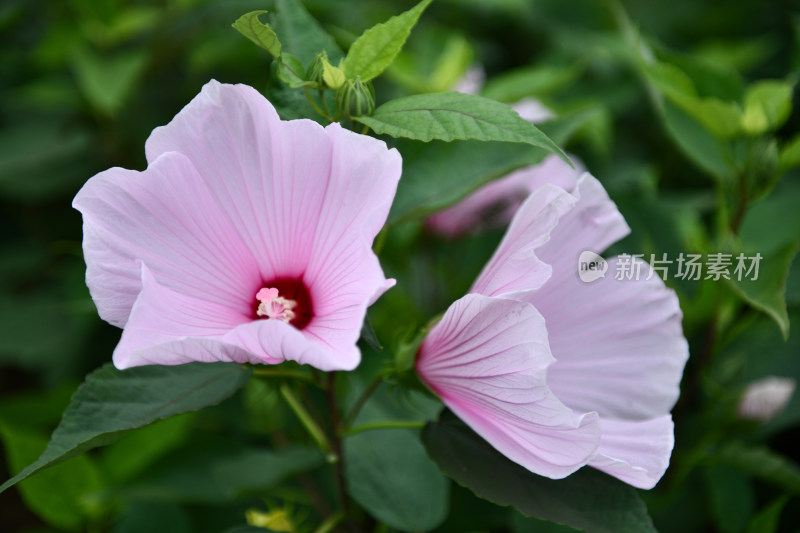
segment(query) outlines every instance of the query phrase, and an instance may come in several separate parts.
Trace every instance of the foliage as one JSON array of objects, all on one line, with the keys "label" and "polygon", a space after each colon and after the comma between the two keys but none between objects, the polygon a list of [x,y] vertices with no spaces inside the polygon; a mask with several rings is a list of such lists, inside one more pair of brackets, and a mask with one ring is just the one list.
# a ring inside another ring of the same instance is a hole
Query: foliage
[{"label": "foliage", "polygon": [[[0,198],[4,228],[0,258],[0,483],[0,531],[209,531],[339,531],[356,522],[371,530],[450,531],[793,531],[800,527],[800,456],[795,445],[800,427],[800,394],[775,417],[763,422],[741,419],[736,408],[748,383],[770,375],[800,378],[796,326],[800,313],[799,210],[800,137],[795,99],[800,60],[800,27],[785,3],[738,0],[725,4],[679,0],[668,5],[634,1],[474,0],[335,2],[289,0],[226,2],[216,0],[27,2],[12,0],[1,7]],[[296,364],[265,368],[198,364],[117,371],[108,362],[120,332],[100,321],[84,284],[80,217],[68,206],[86,179],[107,167],[145,168],[143,143],[153,128],[166,123],[210,79],[253,85],[268,97],[284,119],[306,118],[380,136],[403,155],[403,176],[386,227],[375,246],[388,277],[399,281],[369,312],[360,343],[365,362],[354,372],[326,376]],[[486,183],[567,149],[601,180],[633,230],[613,251],[644,255],[762,254],[759,281],[666,279],[680,299],[691,355],[675,410],[676,444],[668,474],[652,492],[638,491],[587,467],[563,481],[541,478],[511,463],[445,410],[419,382],[397,372],[397,356],[414,355],[419,330],[465,292],[501,237],[497,231],[445,240],[426,230],[426,217],[459,201]],[[534,126],[504,104],[533,96],[557,115]],[[483,65],[487,80],[477,95],[450,92],[474,64]]]}]

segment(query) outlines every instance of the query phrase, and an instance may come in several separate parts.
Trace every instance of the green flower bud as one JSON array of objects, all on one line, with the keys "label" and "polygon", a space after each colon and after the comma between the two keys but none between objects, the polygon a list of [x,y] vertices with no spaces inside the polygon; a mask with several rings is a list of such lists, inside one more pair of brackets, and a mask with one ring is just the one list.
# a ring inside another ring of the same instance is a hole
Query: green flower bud
[{"label": "green flower bud", "polygon": [[324,81],[324,62],[327,61],[327,55],[324,50],[316,56],[309,66],[307,71],[306,78],[309,81],[314,83],[314,87],[320,89],[325,89],[327,87]]},{"label": "green flower bud", "polygon": [[336,96],[338,109],[345,118],[350,118],[360,116],[369,115],[375,110],[375,92],[371,82],[362,82],[358,76],[355,80],[348,79],[337,91]]}]

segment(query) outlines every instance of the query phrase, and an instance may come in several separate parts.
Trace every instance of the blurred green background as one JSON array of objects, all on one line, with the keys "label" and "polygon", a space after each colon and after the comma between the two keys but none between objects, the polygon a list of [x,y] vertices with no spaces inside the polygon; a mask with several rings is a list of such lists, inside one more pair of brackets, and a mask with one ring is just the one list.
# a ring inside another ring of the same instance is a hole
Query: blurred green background
[{"label": "blurred green background", "polygon": [[[745,384],[770,375],[800,378],[800,344],[795,330],[785,342],[780,331],[800,315],[800,264],[791,262],[800,236],[800,146],[796,138],[800,114],[790,108],[800,64],[800,1],[671,1],[436,0],[424,15],[396,64],[375,84],[379,102],[405,93],[446,90],[473,65],[483,65],[488,81],[483,93],[507,102],[533,95],[561,116],[576,118],[567,149],[578,156],[606,187],[633,229],[632,235],[614,247],[614,252],[667,254],[759,251],[766,286],[742,287],[723,282],[667,282],[679,292],[692,354],[675,414],[677,443],[672,466],[663,482],[644,497],[660,531],[796,531],[800,529],[800,397],[796,394],[784,411],[767,423],[739,420],[735,410]],[[268,55],[230,27],[243,12],[273,8],[271,0],[186,0],[139,2],[118,0],[4,1],[0,6],[0,318],[0,476],[4,480],[38,455],[76,387],[87,373],[109,360],[120,331],[99,320],[84,284],[80,216],[69,204],[86,179],[108,167],[145,168],[144,142],[153,128],[167,122],[210,80],[249,84],[279,98]],[[156,425],[150,434],[135,433],[108,449],[82,456],[0,495],[0,531],[222,531],[252,502],[236,497],[209,507],[217,493],[197,494],[204,480],[184,477],[192,465],[206,464],[227,435],[242,442],[282,420],[256,421],[271,396],[254,385],[221,407]],[[427,234],[419,218],[393,227],[382,260],[399,285],[371,312],[379,335],[391,348],[408,329],[388,318],[397,311],[419,326],[465,291],[500,237],[498,232],[447,242]],[[402,0],[307,0],[304,4],[344,49],[364,29],[414,5]],[[465,531],[458,509],[473,507],[482,519],[467,526],[477,531],[555,531],[545,524],[528,522],[454,487],[451,516],[440,531]],[[217,441],[192,455],[192,431],[215,430]],[[781,87],[761,100],[751,94],[754,81],[779,79]],[[642,65],[648,56],[668,66],[656,71]],[[747,126],[734,131],[725,126],[731,115]],[[188,469],[173,468],[178,456]]]}]

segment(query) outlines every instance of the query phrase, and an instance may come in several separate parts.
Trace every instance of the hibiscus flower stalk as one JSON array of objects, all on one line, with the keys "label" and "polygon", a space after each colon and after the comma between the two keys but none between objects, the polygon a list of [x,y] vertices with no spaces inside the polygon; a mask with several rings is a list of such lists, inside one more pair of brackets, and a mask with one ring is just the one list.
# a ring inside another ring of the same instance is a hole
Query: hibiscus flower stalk
[{"label": "hibiscus flower stalk", "polygon": [[328,463],[333,464],[339,460],[339,455],[335,453],[334,449],[325,433],[299,399],[295,395],[291,387],[287,383],[282,383],[279,388],[280,394],[301,423],[322,453]]},{"label": "hibiscus flower stalk", "polygon": [[323,118],[330,123],[335,122],[335,118],[331,116],[327,109],[327,105],[324,98],[324,91],[319,89],[319,96],[323,106],[324,106],[324,110],[317,104],[312,96],[308,87],[305,87],[304,89],[306,97],[315,112]]}]

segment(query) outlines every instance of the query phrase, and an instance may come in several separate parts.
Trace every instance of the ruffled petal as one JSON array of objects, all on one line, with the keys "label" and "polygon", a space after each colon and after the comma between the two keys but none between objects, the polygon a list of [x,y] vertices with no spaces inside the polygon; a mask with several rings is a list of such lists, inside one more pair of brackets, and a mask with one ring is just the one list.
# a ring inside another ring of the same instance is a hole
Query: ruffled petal
[{"label": "ruffled petal", "polygon": [[386,221],[401,172],[401,158],[396,150],[388,151],[384,143],[346,130],[337,124],[332,124],[325,129],[332,145],[329,177],[324,199],[316,214],[316,227],[312,238],[313,244],[304,277],[314,296],[315,318],[304,332],[318,337],[320,341],[344,349],[357,341],[368,305],[394,284],[394,280],[387,280],[372,249],[372,242]]},{"label": "ruffled petal", "polygon": [[317,205],[305,200],[302,189],[291,186],[291,180],[299,173],[314,183],[308,192],[314,194],[324,191],[324,183],[330,156],[323,136],[313,135],[298,148],[305,152],[302,157],[293,157],[291,152],[294,140],[270,103],[253,88],[242,85],[227,85],[212,81],[204,86],[201,92],[166,125],[154,129],[146,143],[147,160],[151,163],[164,153],[179,152],[191,160],[223,211],[228,214],[237,232],[258,260],[262,279],[270,279],[279,274],[288,276],[302,273],[306,244],[314,229],[301,223]]},{"label": "ruffled petal", "polygon": [[533,191],[546,184],[552,184],[570,192],[575,188],[578,179],[583,172],[580,162],[575,162],[575,170],[557,155],[549,155],[541,163],[517,170],[480,188],[460,202],[429,217],[427,221],[428,227],[434,232],[445,236],[454,237],[464,234],[479,232],[486,229],[504,227],[509,223],[524,201]]},{"label": "ruffled petal", "polygon": [[313,337],[280,320],[256,320],[240,323],[237,315],[227,308],[197,297],[174,291],[158,283],[146,265],[141,265],[142,289],[132,310],[130,318],[113,356],[115,365],[121,369],[149,364],[176,365],[191,362],[231,362],[261,364],[276,364],[288,359],[328,371],[353,369],[359,361],[360,355],[355,344],[348,350],[333,352],[330,348]]},{"label": "ruffled petal", "polygon": [[602,434],[599,448],[588,464],[631,485],[643,489],[652,489],[664,474],[669,464],[671,454],[674,444],[674,426],[670,414],[644,421],[601,420]]},{"label": "ruffled petal", "polygon": [[202,177],[231,219],[258,261],[262,279],[301,278],[310,292],[315,316],[303,331],[340,354],[348,367],[367,307],[394,282],[386,279],[370,246],[385,222],[401,172],[401,159],[396,149],[389,150],[382,141],[343,130],[337,123],[324,128],[311,120],[280,121],[273,107],[257,92],[248,86],[211,83],[166,126],[154,130],[145,147],[149,161],[170,150],[186,154],[196,165]]},{"label": "ruffled petal", "polygon": [[[208,295],[191,295],[173,290],[159,283],[145,264],[141,264],[141,290],[132,309],[128,322],[113,355],[114,365],[120,369],[151,364],[174,365],[197,361],[202,362],[276,363],[283,360],[281,352],[251,351],[236,343],[228,341],[226,337],[230,332],[243,323],[236,311],[203,297]],[[279,320],[260,320],[255,322],[278,331],[287,330],[287,334],[302,335],[296,329]]]},{"label": "ruffled petal", "polygon": [[74,199],[73,206],[83,214],[84,253],[87,264],[86,281],[101,317],[115,326],[124,327],[141,287],[139,261],[145,262],[160,282],[173,289],[188,294],[202,293],[207,300],[225,306],[238,313],[243,321],[252,311],[252,301],[259,270],[257,262],[232,222],[228,212],[220,208],[213,193],[205,185],[192,163],[181,154],[169,153],[152,162],[144,173],[114,167],[97,175],[87,182]]},{"label": "ruffled petal", "polygon": [[688,346],[681,327],[682,315],[677,297],[643,261],[637,261],[642,273],[638,280],[616,280],[617,259],[610,259],[605,277],[584,284],[576,274],[577,264],[573,265],[572,272],[555,274],[541,289],[526,297],[545,317],[552,352],[557,361],[549,369],[548,382],[555,395],[573,409],[598,411],[602,417],[643,420],[660,416],[669,412],[679,396],[679,385],[688,354]]},{"label": "ruffled petal", "polygon": [[562,214],[556,228],[552,230],[549,241],[537,250],[538,257],[553,268],[554,277],[576,277],[579,257],[582,251],[601,253],[610,245],[626,236],[630,232],[630,228],[598,180],[585,172],[579,179],[573,194],[575,198],[574,208]]},{"label": "ruffled petal", "polygon": [[470,292],[490,296],[512,293],[518,291],[528,291],[537,289],[546,282],[551,273],[552,268],[538,257],[538,250],[551,238],[551,234],[562,215],[571,209],[575,202],[575,198],[561,188],[545,184],[528,197],[514,217],[501,243],[474,283]]},{"label": "ruffled petal", "polygon": [[596,413],[579,415],[562,404],[549,390],[546,383],[546,370],[552,361],[543,320],[533,307],[524,303],[472,294],[454,302],[420,347],[416,365],[418,374],[442,399],[445,404],[474,430],[507,457],[535,473],[553,478],[564,477],[582,466],[598,446],[600,431]]}]

